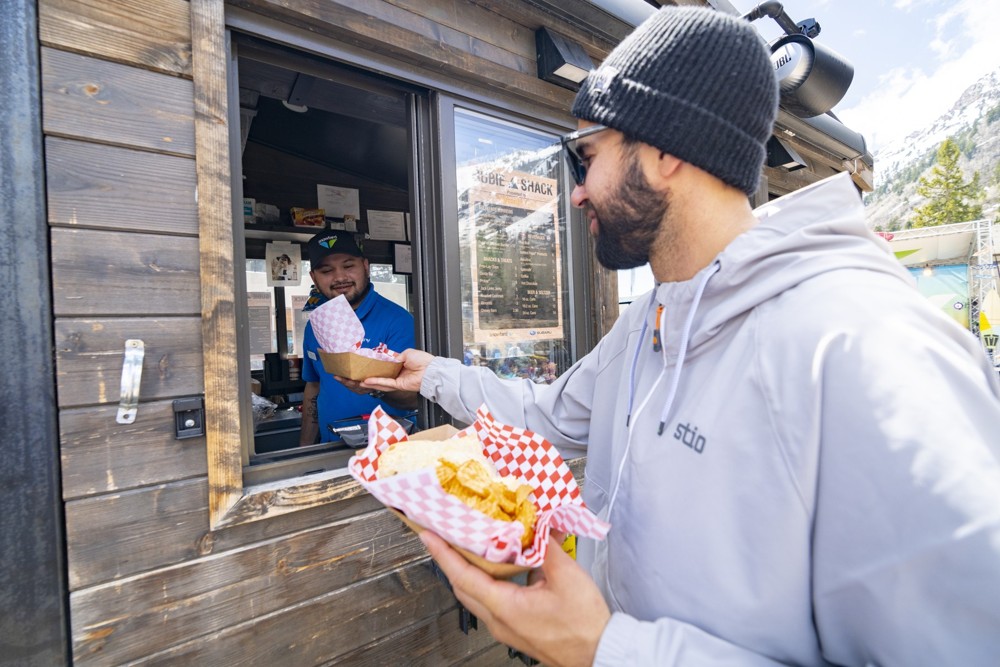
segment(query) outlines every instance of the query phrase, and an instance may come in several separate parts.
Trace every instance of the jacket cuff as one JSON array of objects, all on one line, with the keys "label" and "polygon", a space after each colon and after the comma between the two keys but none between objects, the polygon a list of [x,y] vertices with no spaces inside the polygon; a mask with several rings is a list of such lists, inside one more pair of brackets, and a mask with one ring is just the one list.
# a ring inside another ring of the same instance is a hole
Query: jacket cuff
[{"label": "jacket cuff", "polygon": [[449,362],[458,363],[457,360],[441,357],[436,357],[426,368],[420,385],[419,392],[422,396],[437,404],[440,389],[445,385],[444,379]]},{"label": "jacket cuff", "polygon": [[636,644],[634,637],[639,625],[638,620],[620,612],[615,612],[612,616],[605,628],[599,641],[593,665],[597,667],[617,667],[628,664],[636,664],[635,659]]}]

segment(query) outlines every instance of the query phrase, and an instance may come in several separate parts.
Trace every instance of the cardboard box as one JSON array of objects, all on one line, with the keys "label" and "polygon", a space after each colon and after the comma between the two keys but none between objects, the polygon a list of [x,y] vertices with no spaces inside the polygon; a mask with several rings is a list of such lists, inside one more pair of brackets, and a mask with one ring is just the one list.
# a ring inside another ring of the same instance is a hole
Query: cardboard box
[{"label": "cardboard box", "polygon": [[407,436],[407,440],[427,440],[436,441],[448,439],[452,437],[460,431],[452,425],[445,424],[434,428],[423,430]]},{"label": "cardboard box", "polygon": [[[466,560],[496,579],[509,579],[525,572],[529,572],[531,568],[511,563],[495,563],[460,547],[450,544],[450,546],[463,556]],[[389,511],[396,516],[418,536],[425,529],[409,519],[401,512],[389,506]]]},{"label": "cardboard box", "polygon": [[398,376],[402,368],[402,363],[398,362],[378,360],[351,352],[329,353],[323,350],[318,351],[325,370],[334,375],[358,381],[371,377],[379,377],[394,378]]},{"label": "cardboard box", "polygon": [[299,207],[292,207],[290,210],[291,218],[294,226],[321,229],[325,227],[325,213],[324,209],[307,209]]},{"label": "cardboard box", "polygon": [[255,217],[255,199],[245,197],[243,200],[243,215],[245,224],[255,224],[257,221]]},{"label": "cardboard box", "polygon": [[253,213],[254,217],[259,223],[271,225],[278,225],[280,221],[280,212],[277,206],[265,203],[255,203],[253,207]]}]

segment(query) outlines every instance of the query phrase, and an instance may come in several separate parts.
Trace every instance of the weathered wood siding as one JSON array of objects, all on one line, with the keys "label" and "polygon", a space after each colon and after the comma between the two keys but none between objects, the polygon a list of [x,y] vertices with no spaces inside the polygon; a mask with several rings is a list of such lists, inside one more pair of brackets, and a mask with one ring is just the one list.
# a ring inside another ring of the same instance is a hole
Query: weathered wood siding
[{"label": "weathered wood siding", "polygon": [[[483,631],[461,634],[455,600],[435,574],[418,539],[366,494],[348,494],[335,503],[215,531],[209,529],[206,438],[174,439],[171,400],[205,392],[197,183],[200,149],[196,147],[190,4],[185,0],[39,0],[48,216],[52,254],[53,305],[73,656],[74,665],[166,664],[193,665],[435,664],[505,664],[508,654]],[[267,2],[238,3],[300,25],[323,29],[333,39],[360,41],[495,90],[565,108],[570,97],[534,77],[532,22],[541,23],[536,11],[513,3],[429,2]],[[115,423],[125,340],[142,338],[145,348],[138,417],[131,426]],[[603,47],[582,33],[589,50]]]}]

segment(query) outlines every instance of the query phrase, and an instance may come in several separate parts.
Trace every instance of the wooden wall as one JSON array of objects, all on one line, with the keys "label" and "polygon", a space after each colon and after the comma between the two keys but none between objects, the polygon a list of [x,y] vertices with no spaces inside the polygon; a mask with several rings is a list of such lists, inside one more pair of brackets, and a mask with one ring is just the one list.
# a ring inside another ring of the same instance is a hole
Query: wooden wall
[{"label": "wooden wall", "polygon": [[[73,663],[80,666],[129,664],[219,665],[412,664],[504,664],[507,648],[495,644],[484,630],[461,634],[456,602],[434,572],[419,541],[366,494],[353,494],[335,503],[215,531],[209,529],[206,439],[174,439],[171,400],[204,393],[194,103],[192,73],[191,5],[185,0],[39,0],[47,200],[52,260],[53,309]],[[322,19],[335,35],[379,28],[397,35],[440,31],[449,37],[420,42],[421,58],[430,65],[440,56],[450,69],[492,63],[483,74],[486,84],[509,90],[511,80],[526,82],[528,95],[562,105],[565,95],[520,72],[531,70],[525,43],[530,29],[513,20],[487,21],[482,4],[455,2],[243,2],[302,23]],[[145,350],[138,417],[130,426],[115,422],[126,339],[143,339]],[[512,52],[495,43],[517,42]],[[489,41],[488,54],[473,53]]]}]

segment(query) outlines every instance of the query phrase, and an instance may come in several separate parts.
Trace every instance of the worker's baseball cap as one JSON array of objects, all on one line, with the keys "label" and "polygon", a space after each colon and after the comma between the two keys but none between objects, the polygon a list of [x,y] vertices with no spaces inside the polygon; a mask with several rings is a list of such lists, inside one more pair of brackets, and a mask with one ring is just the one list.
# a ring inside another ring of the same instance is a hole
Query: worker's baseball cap
[{"label": "worker's baseball cap", "polygon": [[319,264],[328,256],[334,254],[345,254],[358,257],[364,257],[364,253],[358,244],[353,233],[341,231],[323,231],[312,237],[307,244],[307,254],[311,265],[315,267]]}]

